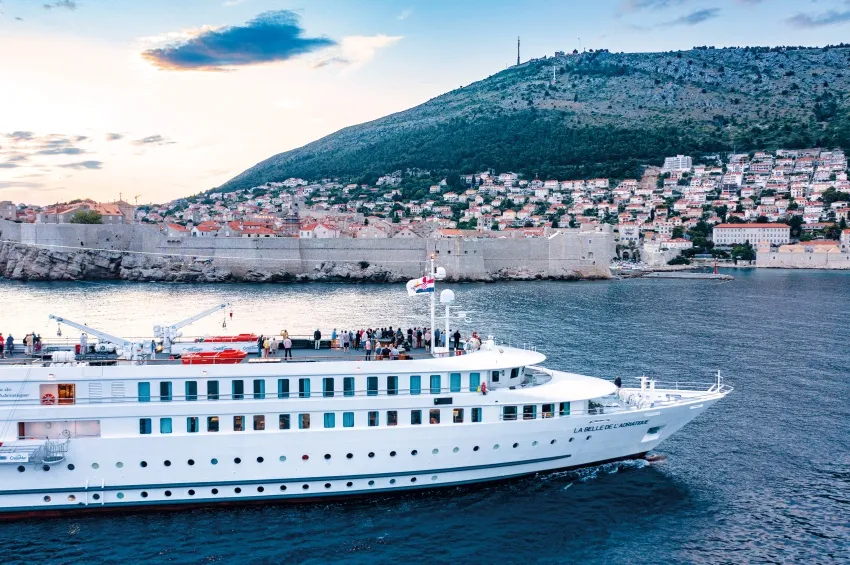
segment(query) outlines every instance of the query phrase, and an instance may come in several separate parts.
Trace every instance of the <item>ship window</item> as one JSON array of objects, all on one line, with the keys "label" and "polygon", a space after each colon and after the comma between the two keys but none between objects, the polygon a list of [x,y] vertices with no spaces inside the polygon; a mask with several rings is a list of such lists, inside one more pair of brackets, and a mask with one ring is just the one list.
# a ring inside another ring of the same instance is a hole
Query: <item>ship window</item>
[{"label": "ship window", "polygon": [[149,382],[138,382],[138,402],[150,402],[151,390]]},{"label": "ship window", "polygon": [[199,432],[199,417],[187,417],[186,421],[187,425],[187,433],[195,433]]},{"label": "ship window", "polygon": [[289,398],[289,379],[278,379],[278,384],[277,388],[278,392],[278,398]]},{"label": "ship window", "polygon": [[472,408],[472,421],[473,423],[477,423],[482,421],[482,408]]},{"label": "ship window", "polygon": [[160,418],[160,434],[172,434],[172,418]]},{"label": "ship window", "polygon": [[430,409],[429,414],[429,420],[430,424],[439,424],[440,422],[440,409]]},{"label": "ship window", "polygon": [[554,414],[554,404],[543,404],[542,407],[542,418],[552,418]]},{"label": "ship window", "polygon": [[411,425],[420,425],[422,422],[422,414],[421,410],[412,410],[411,413]]},{"label": "ship window", "polygon": [[245,416],[238,415],[233,417],[233,431],[245,431]]},{"label": "ship window", "polygon": [[343,427],[354,427],[354,413],[352,412],[344,412],[343,415]]},{"label": "ship window", "polygon": [[412,375],[410,378],[410,395],[417,395],[421,394],[421,376],[417,375]]},{"label": "ship window", "polygon": [[378,376],[368,376],[367,379],[367,396],[376,396],[378,393]]},{"label": "ship window", "polygon": [[253,415],[253,429],[256,431],[265,431],[265,415]]},{"label": "ship window", "polygon": [[441,375],[430,375],[430,394],[440,394],[441,390]]},{"label": "ship window", "polygon": [[517,420],[517,406],[503,406],[503,420]]},{"label": "ship window", "polygon": [[168,402],[172,400],[172,383],[169,381],[164,381],[159,383],[160,395],[160,401],[164,402]]},{"label": "ship window", "polygon": [[232,399],[244,399],[244,381],[240,379],[241,380],[232,380]]},{"label": "ship window", "polygon": [[310,398],[310,378],[300,378],[299,381],[299,397],[304,398]]},{"label": "ship window", "polygon": [[398,376],[387,376],[387,395],[398,395]]},{"label": "ship window", "polygon": [[323,397],[334,397],[334,378],[330,377],[323,378]]},{"label": "ship window", "polygon": [[354,385],[355,381],[354,377],[344,377],[343,386],[344,384],[344,396],[349,397],[355,395]]},{"label": "ship window", "polygon": [[512,368],[511,371],[510,378],[513,379],[517,378],[519,375],[519,369],[517,368]]},{"label": "ship window", "polygon": [[59,384],[57,388],[58,388],[58,405],[65,405],[74,404],[75,394],[75,384]]},{"label": "ship window", "polygon": [[536,415],[537,409],[536,405],[524,405],[523,408],[523,420],[531,420],[536,419]]},{"label": "ship window", "polygon": [[290,418],[290,414],[279,414],[279,429],[283,430],[287,430],[291,428]]},{"label": "ship window", "polygon": [[559,404],[559,416],[569,416],[570,414],[570,403],[568,402],[562,402],[560,403]]},{"label": "ship window", "polygon": [[265,399],[265,379],[254,379],[253,384],[253,399]]},{"label": "ship window", "polygon": [[469,380],[469,392],[475,392],[477,391],[481,381],[480,377],[480,373],[476,372],[472,372],[474,373],[470,373]]},{"label": "ship window", "polygon": [[387,411],[387,425],[390,426],[396,426],[398,423],[398,412],[396,411]]},{"label": "ship window", "polygon": [[450,392],[460,392],[461,388],[461,373],[450,373]]},{"label": "ship window", "polygon": [[151,418],[141,418],[139,421],[139,434],[152,434]]},{"label": "ship window", "polygon": [[495,383],[500,381],[500,371],[496,370],[491,372],[491,381]]},{"label": "ship window", "polygon": [[211,380],[206,382],[207,392],[207,400],[219,400],[219,381],[215,380]]},{"label": "ship window", "polygon": [[464,409],[462,408],[455,408],[453,411],[453,423],[463,423],[464,419]]},{"label": "ship window", "polygon": [[198,398],[198,390],[197,381],[185,381],[185,399],[188,401],[196,401]]},{"label": "ship window", "polygon": [[211,416],[207,418],[207,432],[219,432],[219,417],[215,416]]},{"label": "ship window", "polygon": [[323,418],[324,428],[335,428],[335,413],[331,412],[332,413],[325,413]]},{"label": "ship window", "polygon": [[369,411],[368,414],[368,426],[372,427],[380,425],[379,424],[379,413],[376,411]]},{"label": "ship window", "polygon": [[300,414],[299,417],[299,429],[309,429],[310,427],[310,414]]}]

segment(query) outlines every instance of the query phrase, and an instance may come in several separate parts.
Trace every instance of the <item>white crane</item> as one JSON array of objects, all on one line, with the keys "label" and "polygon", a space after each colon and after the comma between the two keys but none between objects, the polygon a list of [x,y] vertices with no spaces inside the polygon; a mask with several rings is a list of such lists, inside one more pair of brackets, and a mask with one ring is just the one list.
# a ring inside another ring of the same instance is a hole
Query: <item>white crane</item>
[{"label": "white crane", "polygon": [[65,318],[50,314],[48,319],[55,320],[60,324],[64,324],[80,330],[96,337],[102,341],[114,344],[118,349],[116,352],[121,358],[129,360],[143,360],[144,345],[139,342],[135,342],[119,337],[101,331]]},{"label": "white crane", "polygon": [[230,307],[231,303],[223,303],[194,315],[185,319],[166,326],[162,326],[158,325],[153,328],[155,337],[163,339],[163,352],[171,352],[171,346],[175,340],[183,335],[179,330],[203,318]]}]

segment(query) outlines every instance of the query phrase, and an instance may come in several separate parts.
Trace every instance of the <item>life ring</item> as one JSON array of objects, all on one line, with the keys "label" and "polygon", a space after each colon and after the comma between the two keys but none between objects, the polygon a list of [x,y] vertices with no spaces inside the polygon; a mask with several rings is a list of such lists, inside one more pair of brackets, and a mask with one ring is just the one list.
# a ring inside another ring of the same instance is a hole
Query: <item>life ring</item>
[{"label": "life ring", "polygon": [[42,404],[46,405],[50,405],[55,404],[56,399],[54,395],[49,393],[43,395],[41,400]]}]

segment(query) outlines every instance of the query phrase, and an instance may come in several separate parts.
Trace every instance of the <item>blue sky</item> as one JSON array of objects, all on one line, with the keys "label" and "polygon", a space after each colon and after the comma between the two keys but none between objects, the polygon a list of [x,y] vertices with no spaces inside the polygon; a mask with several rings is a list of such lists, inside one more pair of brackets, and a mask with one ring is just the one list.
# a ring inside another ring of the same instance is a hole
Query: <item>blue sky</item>
[{"label": "blue sky", "polygon": [[139,202],[157,202],[211,188],[270,155],[297,147],[341,128],[414,106],[446,91],[493,74],[515,62],[516,37],[521,35],[523,60],[581,47],[626,51],[680,50],[697,45],[821,45],[850,39],[850,0],[598,0],[593,2],[436,0],[428,2],[314,0],[297,2],[284,0],[0,0],[0,75],[11,88],[0,89],[0,199],[43,204],[82,196],[106,200],[139,196]]}]

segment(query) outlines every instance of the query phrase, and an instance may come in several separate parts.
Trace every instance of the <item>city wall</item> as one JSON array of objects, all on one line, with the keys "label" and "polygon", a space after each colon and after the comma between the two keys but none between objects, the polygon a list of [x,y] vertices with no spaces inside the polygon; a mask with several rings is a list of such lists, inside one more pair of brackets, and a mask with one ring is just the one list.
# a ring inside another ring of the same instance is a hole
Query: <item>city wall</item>
[{"label": "city wall", "polygon": [[167,237],[151,226],[135,225],[18,224],[0,220],[0,276],[13,279],[43,280],[116,279],[188,282],[276,282],[321,280],[402,281],[422,275],[427,269],[429,255],[434,254],[439,265],[445,267],[450,279],[467,281],[610,278],[609,264],[614,255],[614,236],[607,227],[591,231],[567,230],[545,238],[415,239],[331,239],[194,237]]},{"label": "city wall", "polygon": [[759,251],[757,255],[756,266],[770,268],[809,269],[850,269],[850,254],[846,253],[785,252],[773,251],[769,252]]}]

